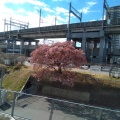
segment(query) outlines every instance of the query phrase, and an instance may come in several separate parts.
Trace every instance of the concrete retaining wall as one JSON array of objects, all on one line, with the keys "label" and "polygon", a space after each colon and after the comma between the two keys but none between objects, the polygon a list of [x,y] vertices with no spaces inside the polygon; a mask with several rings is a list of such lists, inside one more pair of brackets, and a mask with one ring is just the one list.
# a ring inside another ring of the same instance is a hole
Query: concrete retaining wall
[{"label": "concrete retaining wall", "polygon": [[45,86],[42,87],[42,91],[40,92],[44,95],[53,96],[60,98],[66,99],[73,100],[80,102],[84,102],[89,104],[96,105],[104,106],[112,108],[120,108],[120,89],[118,88],[112,88],[94,87],[95,86],[89,87],[81,86],[80,89],[81,87],[80,91],[70,90],[61,89],[45,85]]},{"label": "concrete retaining wall", "polygon": [[52,96],[51,95],[53,96],[60,97],[73,100],[79,100],[85,102],[89,102],[90,97],[90,93],[86,92],[73,91],[69,90],[61,89],[48,86],[43,86],[42,90],[42,94],[48,95]]}]

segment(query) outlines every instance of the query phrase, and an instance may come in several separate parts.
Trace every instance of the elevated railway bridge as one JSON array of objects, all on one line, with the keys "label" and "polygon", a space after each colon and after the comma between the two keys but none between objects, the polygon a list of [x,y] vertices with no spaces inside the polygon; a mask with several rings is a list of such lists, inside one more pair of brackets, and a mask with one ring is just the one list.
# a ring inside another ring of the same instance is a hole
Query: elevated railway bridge
[{"label": "elevated railway bridge", "polygon": [[[30,51],[35,49],[37,46],[39,41],[37,39],[59,38],[68,38],[68,35],[70,39],[67,40],[71,40],[75,41],[77,47],[77,42],[78,42],[82,45],[78,47],[84,50],[86,54],[88,62],[97,62],[101,63],[104,62],[109,61],[110,58],[114,51],[112,50],[111,45],[113,41],[113,36],[119,35],[120,33],[120,19],[115,19],[117,20],[111,20],[110,23],[106,20],[102,21],[103,20],[97,21],[84,22],[78,23],[74,23],[69,25],[70,34],[68,34],[68,29],[67,24],[51,26],[41,27],[25,29],[8,31],[4,32],[0,32],[0,40],[1,44],[0,47],[4,50],[2,51],[11,52],[18,52],[22,54],[25,51],[29,49]],[[19,45],[17,45],[16,42],[19,41],[22,43]],[[35,42],[35,46],[31,45],[31,42]],[[119,54],[120,50],[119,52],[120,49],[118,49],[117,54]],[[23,43],[28,42],[27,46]],[[5,43],[6,41],[6,45]]]},{"label": "elevated railway bridge", "polygon": [[[49,26],[43,27],[32,28],[17,30],[8,31],[4,32],[0,32],[0,40],[2,40],[12,38],[19,38],[30,39],[28,40],[33,39],[38,39],[55,38],[66,38],[67,36],[68,30],[67,26],[69,25],[65,24],[64,24],[62,25]],[[80,33],[78,34],[85,33],[96,32],[100,32],[102,29],[106,35],[109,31],[109,34],[119,34],[120,32],[119,27],[120,29],[120,20],[112,21],[111,21],[110,25],[109,23],[108,25],[106,20],[103,21],[102,20],[98,21],[94,21],[88,22],[76,23],[70,24],[70,38],[73,39],[75,34],[76,33]],[[75,36],[78,37],[79,39],[79,36]],[[103,23],[103,28],[102,26]]]}]

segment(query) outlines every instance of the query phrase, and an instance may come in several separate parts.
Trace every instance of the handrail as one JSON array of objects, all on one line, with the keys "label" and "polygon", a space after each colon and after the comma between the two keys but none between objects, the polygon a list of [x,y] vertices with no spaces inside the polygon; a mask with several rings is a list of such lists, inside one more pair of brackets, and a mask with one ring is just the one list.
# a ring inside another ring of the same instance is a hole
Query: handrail
[{"label": "handrail", "polygon": [[72,104],[79,105],[87,107],[99,109],[103,110],[107,110],[113,112],[119,112],[120,114],[120,111],[119,110],[115,110],[103,107],[97,107],[92,105],[88,105],[83,103],[78,103],[72,102],[65,100],[57,99],[49,97],[41,96],[30,94],[25,93],[21,92],[23,93],[14,91],[4,89],[0,89],[0,91],[12,92],[13,93],[25,95],[30,96],[36,97],[43,98],[50,100],[54,100],[55,101],[67,103]]}]

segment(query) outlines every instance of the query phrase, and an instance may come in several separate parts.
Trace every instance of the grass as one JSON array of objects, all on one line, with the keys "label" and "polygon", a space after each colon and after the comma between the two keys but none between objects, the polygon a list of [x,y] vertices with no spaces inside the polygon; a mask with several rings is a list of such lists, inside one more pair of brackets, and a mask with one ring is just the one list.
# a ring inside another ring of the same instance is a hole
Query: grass
[{"label": "grass", "polygon": [[[109,75],[97,74],[91,74],[90,71],[86,70],[82,70],[78,69],[77,70],[76,68],[72,70],[75,71],[81,74],[83,74],[82,78],[83,77],[84,80],[85,78],[87,83],[88,82],[89,84],[89,82],[95,85],[106,86],[118,88],[120,88],[120,78],[115,78],[107,76]],[[94,83],[93,81],[94,79]]]},{"label": "grass", "polygon": [[[73,71],[77,73],[76,75],[78,76],[77,79],[78,77],[76,84],[75,82],[75,86],[74,89],[76,86],[79,87],[82,85],[84,86],[88,85],[86,86],[90,86],[93,85],[91,86],[102,87],[109,87],[120,88],[120,78],[116,79],[118,78],[109,77],[108,75],[100,74],[90,74],[92,73],[88,70],[82,70],[75,68],[71,69],[71,71]],[[53,83],[47,82],[49,81],[49,77],[47,81],[43,81],[42,80],[42,84],[44,82],[46,84],[50,84],[52,87],[54,84],[54,88],[55,86],[58,87],[65,88],[68,86],[63,86],[58,82],[51,82]]]},{"label": "grass", "polygon": [[17,70],[13,72],[13,68],[15,67],[12,66],[10,67],[8,67],[9,74],[6,74],[4,77],[2,84],[2,86],[4,89],[16,91],[20,91],[27,81],[29,77],[30,76],[32,71],[31,70],[30,68],[26,67],[23,66],[21,69],[22,70]]},{"label": "grass", "polygon": [[[9,74],[6,74],[4,77],[3,81],[2,86],[4,89],[16,91],[20,91],[25,84],[27,80],[32,73],[32,69],[31,68],[26,66],[22,66],[21,70],[19,71],[20,70],[13,71],[14,67],[15,66],[8,66],[7,69],[9,72]],[[104,75],[99,75],[95,74],[97,75],[90,74],[90,72],[89,71],[85,71],[78,69],[73,69],[71,70],[77,72],[78,76],[79,74],[79,79],[78,83],[80,83],[77,85],[87,85],[102,86],[107,86],[111,87],[120,88],[120,79],[112,78],[108,77],[110,76]],[[51,82],[50,84],[52,84]]]}]

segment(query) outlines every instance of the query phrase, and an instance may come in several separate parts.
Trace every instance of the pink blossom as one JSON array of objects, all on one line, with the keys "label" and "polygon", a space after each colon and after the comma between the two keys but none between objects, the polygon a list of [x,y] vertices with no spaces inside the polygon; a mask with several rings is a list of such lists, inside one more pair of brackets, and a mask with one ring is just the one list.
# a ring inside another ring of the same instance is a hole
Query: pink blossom
[{"label": "pink blossom", "polygon": [[[60,43],[60,42],[53,44],[50,46],[46,45],[42,45],[40,46],[35,50],[31,53],[31,62],[34,63],[38,64],[39,66],[36,67],[36,66],[33,67],[35,72],[34,76],[38,78],[40,80],[45,79],[49,79],[51,81],[59,81],[63,84],[66,85],[73,86],[75,81],[77,78],[75,77],[75,73],[67,71],[66,73],[66,71],[71,65],[76,67],[80,67],[79,66],[86,63],[87,62],[86,59],[85,54],[81,49],[79,50],[74,47],[74,43],[72,41],[72,43],[67,41],[67,42]],[[45,65],[44,69],[40,69],[37,67],[43,66],[41,65]],[[54,70],[54,75],[53,73]]]}]

